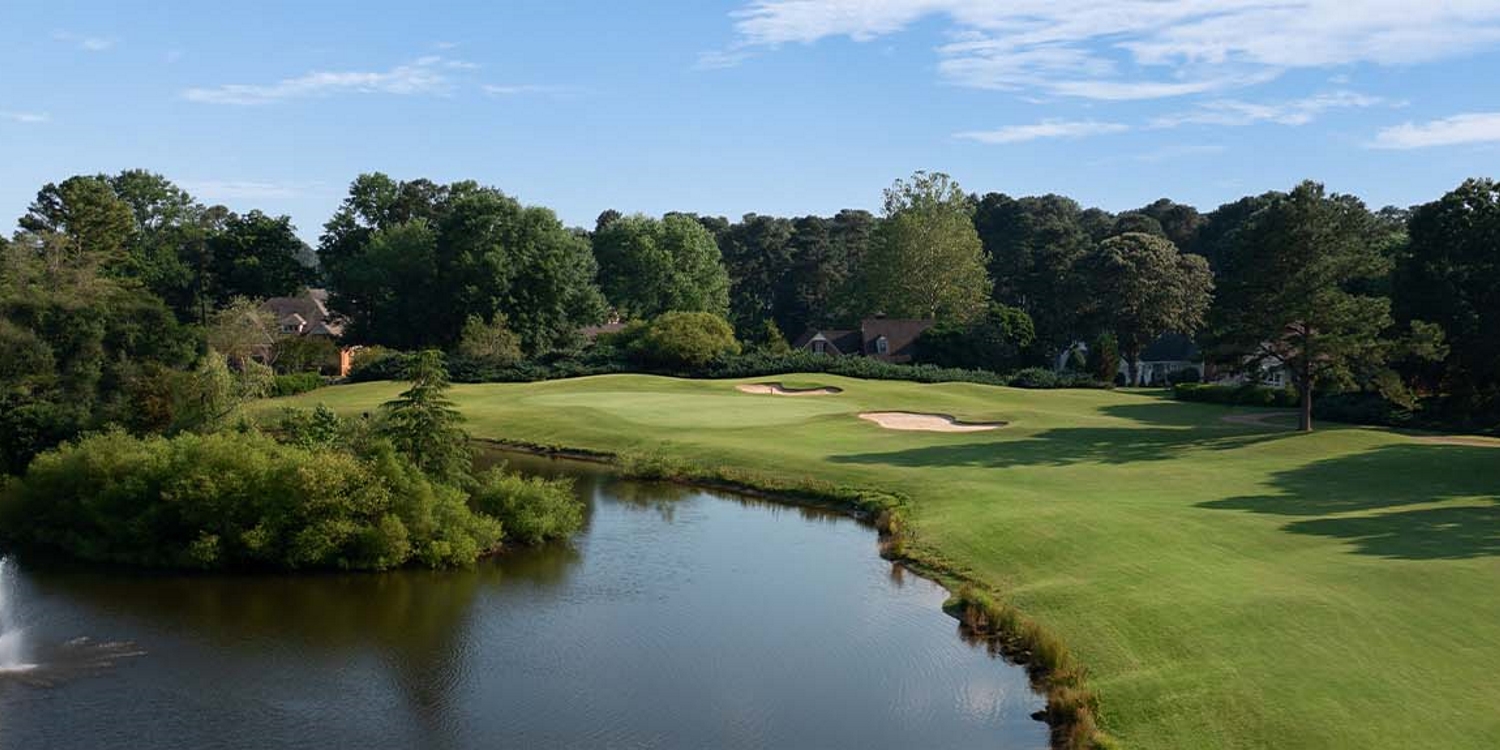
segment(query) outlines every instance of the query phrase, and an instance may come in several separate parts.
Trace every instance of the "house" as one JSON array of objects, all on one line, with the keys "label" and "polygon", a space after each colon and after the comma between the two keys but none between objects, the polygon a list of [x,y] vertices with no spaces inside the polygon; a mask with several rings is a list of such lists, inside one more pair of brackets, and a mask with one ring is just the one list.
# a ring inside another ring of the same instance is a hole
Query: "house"
[{"label": "house", "polygon": [[864,356],[892,363],[908,363],[915,355],[916,343],[921,334],[934,325],[935,321],[928,319],[904,319],[876,316],[862,320],[858,329],[812,329],[805,332],[792,343],[793,349],[834,356]]},{"label": "house", "polygon": [[[1117,364],[1117,376],[1121,382],[1137,386],[1165,386],[1188,370],[1195,371],[1197,379],[1202,380],[1206,372],[1198,346],[1190,337],[1182,334],[1169,333],[1158,337],[1142,351],[1137,361],[1135,383],[1128,383],[1129,369],[1127,361],[1122,357]],[[1087,357],[1088,345],[1082,342],[1075,342],[1072,346],[1065,348],[1058,356],[1055,367],[1059,371],[1067,369],[1076,352],[1083,357]]]},{"label": "house", "polygon": [[[346,322],[344,317],[330,311],[327,306],[328,292],[323,289],[307,289],[295,296],[269,298],[262,303],[262,308],[275,317],[277,331],[280,336],[301,336],[323,338],[338,344],[344,333]],[[340,377],[347,376],[352,365],[352,356],[357,347],[339,346],[338,372]]]}]

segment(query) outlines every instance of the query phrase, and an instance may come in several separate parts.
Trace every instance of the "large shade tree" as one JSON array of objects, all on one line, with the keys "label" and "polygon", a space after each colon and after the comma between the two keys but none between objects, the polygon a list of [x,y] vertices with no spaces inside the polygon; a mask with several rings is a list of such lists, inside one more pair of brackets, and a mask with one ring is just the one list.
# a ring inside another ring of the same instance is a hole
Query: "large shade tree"
[{"label": "large shade tree", "polygon": [[973,223],[970,202],[957,183],[944,173],[917,172],[908,180],[897,180],[884,196],[884,216],[862,266],[863,291],[868,311],[899,317],[968,321],[985,310],[991,285],[986,266],[988,259]]},{"label": "large shade tree", "polygon": [[1392,323],[1390,299],[1361,291],[1389,270],[1389,262],[1380,249],[1385,235],[1362,202],[1350,196],[1327,194],[1321,184],[1305,181],[1287,194],[1275,195],[1230,235],[1222,246],[1214,324],[1219,353],[1229,364],[1252,371],[1267,362],[1284,364],[1301,401],[1299,430],[1311,432],[1313,392],[1323,385],[1347,385],[1379,368],[1390,354],[1391,342],[1382,335]]},{"label": "large shade tree", "polygon": [[1471,179],[1436,201],[1415,207],[1409,217],[1409,244],[1400,252],[1392,286],[1397,316],[1403,321],[1424,320],[1442,327],[1449,345],[1448,354],[1440,366],[1439,383],[1468,408],[1493,413],[1500,410],[1500,185],[1491,180]]},{"label": "large shade tree", "polygon": [[713,235],[694,217],[684,214],[670,214],[660,219],[637,214],[615,219],[593,233],[592,239],[600,286],[606,299],[622,315],[633,318],[651,318],[668,311],[707,312],[722,316],[729,312],[729,279]]},{"label": "large shade tree", "polygon": [[[1081,316],[1087,302],[1087,290],[1074,274],[1074,265],[1094,246],[1084,215],[1076,201],[1056,195],[1033,196],[1016,199],[1003,194],[990,193],[979,198],[974,222],[989,258],[989,272],[994,281],[994,297],[998,302],[1025,310],[1033,320],[1037,342],[1046,350],[1056,350],[1072,342],[1080,333]],[[1109,229],[1098,230],[1107,235]]]},{"label": "large shade tree", "polygon": [[1101,328],[1113,333],[1119,351],[1127,363],[1129,382],[1136,383],[1140,353],[1158,336],[1168,332],[1192,335],[1203,325],[1212,298],[1213,280],[1206,260],[1199,256],[1181,253],[1173,243],[1161,237],[1138,233],[1129,233],[1106,239],[1080,263],[1081,270],[1090,281],[1093,303]]}]

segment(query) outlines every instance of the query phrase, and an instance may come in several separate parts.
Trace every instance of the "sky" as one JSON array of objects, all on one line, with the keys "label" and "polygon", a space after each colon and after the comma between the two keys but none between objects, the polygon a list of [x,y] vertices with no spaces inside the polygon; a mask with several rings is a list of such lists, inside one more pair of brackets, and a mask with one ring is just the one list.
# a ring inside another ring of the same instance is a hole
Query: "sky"
[{"label": "sky", "polygon": [[1313,179],[1379,207],[1431,201],[1469,177],[1500,174],[1500,2],[1489,0],[673,0],[619,3],[548,0],[476,2],[80,2],[7,0],[0,4],[0,227],[21,215],[40,186],[77,174],[144,168],[164,174],[206,203],[292,216],[302,236],[312,242],[356,175],[376,170],[400,179],[478,180],[531,204],[550,206],[568,225],[591,226],[600,211],[800,215],[879,206],[882,188],[918,169],[947,172],[969,191],[1064,195],[1117,212],[1167,197],[1208,209],[1237,198]]}]

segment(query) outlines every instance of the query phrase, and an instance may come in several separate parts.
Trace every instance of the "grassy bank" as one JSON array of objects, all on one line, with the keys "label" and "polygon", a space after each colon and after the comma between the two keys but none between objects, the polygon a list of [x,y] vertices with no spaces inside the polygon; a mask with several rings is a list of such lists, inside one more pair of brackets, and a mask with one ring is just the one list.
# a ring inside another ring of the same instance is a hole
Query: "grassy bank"
[{"label": "grassy bank", "polygon": [[[963,384],[920,385],[809,375],[784,379],[790,386],[833,385],[841,395],[797,398],[737,393],[732,382],[617,376],[517,385],[457,386],[452,392],[476,436],[621,453],[657,453],[692,465],[734,467],[768,477],[870,488],[910,498],[911,553],[958,570],[1002,596],[993,606],[1020,613],[1072,650],[1099,699],[1103,726],[1125,746],[1145,748],[1272,747],[1488,748],[1500,745],[1500,598],[1500,449],[1433,444],[1387,431],[1333,427],[1305,437],[1262,425],[1223,422],[1235,408],[1167,401],[1154,395],[1087,391],[1027,391]],[[1011,424],[995,431],[951,434],[889,431],[854,416],[864,410],[928,411]],[[351,414],[371,410],[398,390],[394,384],[372,383],[314,391],[285,401],[302,405],[323,402]]]}]

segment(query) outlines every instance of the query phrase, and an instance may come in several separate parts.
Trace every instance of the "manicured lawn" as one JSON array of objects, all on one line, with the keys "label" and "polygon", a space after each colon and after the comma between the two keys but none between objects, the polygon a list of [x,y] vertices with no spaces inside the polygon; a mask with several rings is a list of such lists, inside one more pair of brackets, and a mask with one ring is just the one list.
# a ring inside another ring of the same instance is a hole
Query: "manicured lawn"
[{"label": "manicured lawn", "polygon": [[[1130,748],[1500,748],[1500,448],[1432,444],[1389,431],[1329,426],[1310,436],[1220,420],[1235,409],[1168,401],[1152,394],[1081,391],[1028,391],[962,384],[922,385],[807,375],[782,379],[791,384],[840,386],[842,395],[798,398],[737,393],[733,382],[615,376],[519,385],[455,386],[453,393],[475,435],[610,451],[658,450],[691,460],[902,491],[913,498],[918,547],[993,585],[1020,609],[1062,637],[1090,670],[1108,731]],[[889,431],[854,416],[864,410],[934,411],[972,420],[1006,420],[1011,426],[990,432],[947,434]],[[348,413],[372,410],[400,388],[382,382],[325,389],[284,401],[309,406],[321,401]]]}]

